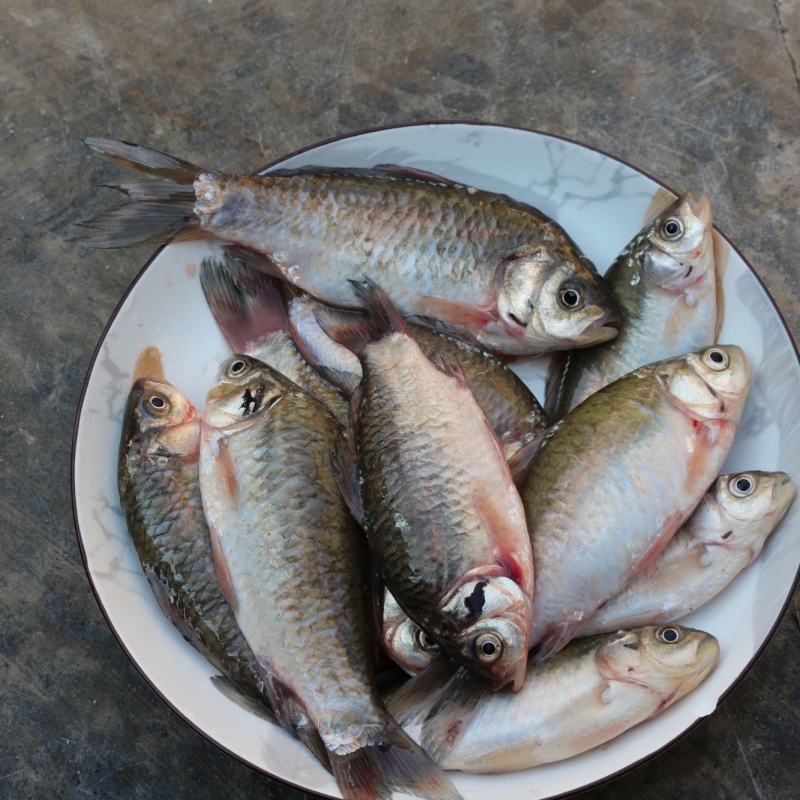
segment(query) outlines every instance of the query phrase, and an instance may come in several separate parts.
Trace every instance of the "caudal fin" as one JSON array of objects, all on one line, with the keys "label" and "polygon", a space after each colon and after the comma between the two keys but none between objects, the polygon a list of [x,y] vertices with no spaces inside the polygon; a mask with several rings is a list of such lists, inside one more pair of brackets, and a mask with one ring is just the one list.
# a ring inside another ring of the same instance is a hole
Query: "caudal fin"
[{"label": "caudal fin", "polygon": [[181,235],[185,238],[201,235],[198,227],[199,221],[194,213],[195,195],[193,184],[201,172],[210,172],[197,166],[149,148],[111,139],[88,137],[83,141],[93,153],[116,164],[141,172],[150,177],[108,185],[127,193],[132,201],[80,224],[92,231],[79,242],[97,248],[112,248],[143,244],[164,244]]},{"label": "caudal fin", "polygon": [[332,769],[340,790],[346,800],[364,800],[387,799],[399,795],[411,795],[434,800],[459,800],[461,795],[439,766],[407,735],[393,719],[387,717],[380,741],[346,754],[329,753]]},{"label": "caudal fin", "polygon": [[288,321],[285,311],[281,289],[277,280],[231,256],[227,252],[204,259],[201,263],[200,281],[206,300],[233,353],[257,354],[258,348],[271,333],[288,330]]}]

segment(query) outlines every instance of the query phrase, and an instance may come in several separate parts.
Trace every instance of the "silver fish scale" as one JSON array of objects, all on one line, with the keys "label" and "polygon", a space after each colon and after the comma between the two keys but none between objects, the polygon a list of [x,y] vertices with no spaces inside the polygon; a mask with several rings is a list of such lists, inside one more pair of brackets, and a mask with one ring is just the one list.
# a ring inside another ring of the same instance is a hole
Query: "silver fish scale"
[{"label": "silver fish scale", "polygon": [[258,347],[248,348],[248,353],[271,366],[322,402],[334,415],[340,423],[346,424],[349,416],[349,404],[342,394],[320,376],[308,363],[298,350],[297,346],[289,333],[284,330],[271,335],[268,340]]},{"label": "silver fish scale", "polygon": [[365,365],[365,395],[359,419],[359,467],[364,479],[361,487],[371,545],[378,558],[391,591],[415,618],[428,619],[441,599],[465,572],[476,566],[494,563],[495,558],[484,520],[478,515],[470,477],[473,473],[471,443],[454,436],[465,412],[448,397],[439,397],[435,384],[421,380],[421,372],[438,372],[406,337],[397,337],[398,346],[378,355],[371,351]]},{"label": "silver fish scale", "polygon": [[232,611],[220,590],[214,567],[210,539],[201,501],[196,460],[130,454],[120,464],[120,497],[127,516],[129,530],[143,566],[152,565],[166,583],[168,592],[176,608],[194,635],[193,642],[239,686],[259,695],[263,689],[252,654],[237,624]]},{"label": "silver fish scale", "polygon": [[[220,179],[219,196],[208,206],[199,198],[196,210],[204,228],[225,239],[272,254],[289,269],[288,277],[312,294],[330,302],[353,303],[355,299],[346,279],[367,273],[402,305],[422,294],[450,298],[454,284],[458,286],[460,303],[475,304],[490,302],[494,296],[494,268],[520,246],[541,240],[546,219],[527,209],[518,209],[513,201],[480,193],[453,196],[452,190],[417,181],[390,180],[366,182],[345,176],[303,176],[266,179],[257,184]],[[297,267],[296,280],[292,277],[292,268]]]},{"label": "silver fish scale", "polygon": [[298,694],[324,738],[346,729],[360,729],[382,718],[383,713],[375,707],[376,692],[371,673],[370,662],[365,543],[339,495],[329,466],[340,428],[316,401],[304,394],[289,393],[257,424],[229,437],[228,450],[237,472],[239,517],[223,535],[223,548],[238,602],[237,616],[250,645],[267,668]]}]

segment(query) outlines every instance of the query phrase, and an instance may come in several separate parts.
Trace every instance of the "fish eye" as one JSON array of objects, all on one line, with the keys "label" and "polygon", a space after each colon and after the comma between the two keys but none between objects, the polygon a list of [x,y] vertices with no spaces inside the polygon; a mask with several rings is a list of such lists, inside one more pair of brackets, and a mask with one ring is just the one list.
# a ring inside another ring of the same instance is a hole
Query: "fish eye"
[{"label": "fish eye", "polygon": [[580,287],[570,284],[563,284],[559,290],[558,297],[560,305],[567,310],[575,310],[581,308],[584,303],[584,294]]},{"label": "fish eye", "polygon": [[241,376],[246,371],[247,365],[245,361],[241,359],[234,359],[228,366],[226,371],[227,377],[234,378]]},{"label": "fish eye", "polygon": [[479,661],[487,664],[496,661],[500,656],[502,652],[502,642],[497,636],[491,633],[484,633],[476,638],[474,648],[475,654]]},{"label": "fish eye", "polygon": [[662,627],[656,633],[656,638],[662,642],[669,644],[677,643],[682,637],[681,632],[677,629],[673,627]]},{"label": "fish eye", "polygon": [[150,412],[158,416],[164,416],[169,410],[169,402],[162,394],[154,392],[144,398],[144,404],[146,409]]},{"label": "fish eye", "polygon": [[683,232],[683,226],[679,218],[671,217],[664,221],[661,230],[662,234],[666,239],[673,240],[679,238]]},{"label": "fish eye", "polygon": [[743,498],[749,496],[753,491],[755,487],[755,482],[752,476],[748,474],[740,474],[732,478],[729,482],[729,489],[732,495],[736,497]]},{"label": "fish eye", "polygon": [[425,651],[436,650],[438,649],[438,645],[422,629],[418,629],[416,636],[416,640],[419,647]]},{"label": "fish eye", "polygon": [[703,362],[711,369],[715,371],[721,371],[726,369],[729,365],[729,357],[723,350],[715,348],[707,351],[703,354]]}]

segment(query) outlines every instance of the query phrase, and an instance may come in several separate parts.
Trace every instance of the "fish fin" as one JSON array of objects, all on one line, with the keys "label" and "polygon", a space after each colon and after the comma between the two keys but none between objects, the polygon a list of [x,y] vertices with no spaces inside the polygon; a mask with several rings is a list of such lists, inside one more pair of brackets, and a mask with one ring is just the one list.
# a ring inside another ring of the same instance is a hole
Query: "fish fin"
[{"label": "fish fin", "polygon": [[274,724],[278,724],[275,716],[271,709],[266,705],[264,700],[259,700],[246,694],[239,690],[229,678],[221,675],[215,675],[210,678],[212,683],[222,694],[242,708],[257,716]]},{"label": "fish fin", "polygon": [[487,310],[474,305],[432,296],[421,296],[418,305],[421,311],[421,316],[437,318],[453,326],[461,327],[469,331],[473,331],[477,329],[482,329],[498,321],[498,317]]},{"label": "fish fin", "polygon": [[675,533],[684,521],[684,515],[677,513],[670,515],[658,536],[651,543],[647,549],[639,558],[633,567],[633,574],[637,573],[647,568],[658,556],[665,548]]},{"label": "fish fin", "polygon": [[413,325],[418,325],[429,329],[441,336],[456,341],[460,344],[466,345],[494,358],[499,358],[488,352],[478,340],[473,333],[465,328],[446,321],[427,316],[414,314],[406,317],[406,321]]},{"label": "fish fin", "polygon": [[533,661],[542,660],[561,651],[576,635],[580,629],[586,622],[592,614],[578,616],[566,616],[550,626],[529,655],[529,659]]},{"label": "fish fin", "polygon": [[151,564],[143,564],[144,574],[159,606],[167,618],[187,642],[200,651],[198,639],[194,629],[187,621],[176,604],[172,594],[167,580],[158,568]]},{"label": "fish fin", "polygon": [[360,376],[354,373],[336,369],[322,364],[308,357],[301,349],[301,352],[320,376],[344,393],[347,397],[351,397],[359,387],[361,379]]},{"label": "fish fin", "polygon": [[546,374],[545,385],[545,399],[544,410],[548,420],[557,421],[569,410],[562,407],[564,398],[564,382],[569,370],[570,364],[573,358],[573,351],[566,350],[552,353]]},{"label": "fish fin", "polygon": [[716,229],[712,229],[712,240],[714,252],[715,268],[716,296],[716,311],[715,342],[719,341],[719,335],[724,321],[725,311],[725,298],[723,282],[730,254],[730,246],[727,241]]},{"label": "fish fin", "polygon": [[272,704],[276,719],[287,731],[303,742],[326,770],[331,771],[329,752],[318,732],[311,721],[301,700],[289,686],[278,678],[265,662],[257,656],[257,660],[266,691]]},{"label": "fish fin", "polygon": [[411,335],[404,319],[385,292],[376,284],[365,276],[361,281],[350,280],[356,295],[367,310],[367,317],[349,321],[341,315],[331,315],[321,311],[318,320],[324,331],[335,341],[351,350],[355,354],[360,356],[368,345],[380,340],[393,331]]},{"label": "fish fin", "polygon": [[282,168],[269,171],[269,175],[279,177],[291,177],[309,175],[334,177],[338,176],[351,177],[392,178],[410,180],[452,187],[465,186],[452,180],[433,173],[408,166],[383,164],[366,168],[354,167],[328,167],[311,165],[297,168]]},{"label": "fish fin", "polygon": [[200,271],[200,283],[211,312],[224,335],[233,353],[255,354],[270,334],[280,331],[288,331],[288,321],[279,284],[275,279],[225,252],[202,260]]},{"label": "fish fin", "polygon": [[[284,294],[291,333],[296,344],[301,353],[311,366],[326,380],[341,390],[347,397],[351,397],[357,389],[361,379],[359,374],[323,363],[315,350],[308,343],[296,326],[291,308],[294,300],[303,295],[294,286],[284,283]],[[326,326],[364,324],[367,319],[362,311],[355,311],[333,308],[316,301],[314,301],[313,315],[321,332],[333,341],[337,341],[328,332]]]},{"label": "fish fin", "polygon": [[439,371],[455,380],[458,385],[471,391],[468,378],[465,374],[461,365],[455,357],[450,353],[439,351],[431,353],[428,357],[430,361]]},{"label": "fish fin", "polygon": [[339,789],[346,800],[364,800],[387,799],[399,795],[412,795],[433,800],[459,800],[461,796],[443,770],[408,735],[392,718],[387,716],[376,743],[363,746],[352,752],[344,754],[329,752],[330,761]]},{"label": "fish fin", "polygon": [[533,436],[526,436],[521,445],[508,459],[508,463],[515,485],[520,486],[527,473],[529,468],[547,437],[548,429],[546,429]]},{"label": "fish fin", "polygon": [[467,670],[454,666],[445,656],[438,656],[420,673],[405,683],[386,699],[387,711],[407,730],[420,732],[418,738],[426,752],[436,761],[440,761],[454,745],[482,698],[491,693],[479,682],[471,678]]},{"label": "fish fin", "polygon": [[356,443],[358,419],[363,393],[360,386],[352,396],[350,410],[350,423],[343,431],[340,442],[340,446],[335,449],[332,458],[334,475],[341,494],[352,515],[360,525],[364,526],[365,514],[359,484]]},{"label": "fish fin", "polygon": [[112,139],[88,137],[83,142],[93,153],[118,165],[142,172],[155,178],[153,182],[137,181],[123,182],[113,186],[130,195],[133,201],[80,224],[94,230],[79,242],[96,248],[113,248],[139,244],[163,244],[178,238],[194,238],[208,235],[198,229],[199,221],[194,212],[195,196],[193,183],[204,170],[197,166],[152,149]]}]

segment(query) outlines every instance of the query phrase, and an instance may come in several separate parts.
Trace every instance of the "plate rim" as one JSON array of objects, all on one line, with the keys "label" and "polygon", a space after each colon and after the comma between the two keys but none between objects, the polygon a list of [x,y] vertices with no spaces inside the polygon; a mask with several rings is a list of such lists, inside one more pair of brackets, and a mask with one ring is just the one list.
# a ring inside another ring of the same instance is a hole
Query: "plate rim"
[{"label": "plate rim", "polygon": [[[311,796],[335,800],[335,796],[319,792],[275,775],[234,752],[188,718],[160,691],[135,659],[109,618],[92,576],[78,520],[78,491],[76,483],[76,453],[81,420],[89,382],[99,355],[111,327],[131,293],[163,249],[173,242],[159,246],[129,283],[106,322],[96,344],[84,377],[73,423],[70,464],[70,480],[73,526],[83,565],[93,596],[111,633],[127,658],[157,697],[187,725],[219,750],[263,777]],[[434,119],[413,122],[395,123],[361,129],[323,139],[282,155],[247,174],[261,174],[296,156],[330,144],[382,131],[424,127],[457,126],[501,129],[536,135],[565,142],[603,156],[641,174],[674,195],[680,194],[648,171],[593,145],[584,143],[570,137],[518,125],[480,121],[448,119]],[[784,618],[800,582],[800,568],[797,569],[790,589],[773,625],[751,658],[719,697],[713,710],[697,719],[665,744],[643,757],[608,775],[565,792],[549,796],[549,800],[563,800],[612,782],[665,752],[698,728],[722,705],[750,671],[771,641]],[[713,227],[739,257],[757,281],[778,317],[800,368],[800,352],[784,315],[759,274],[737,246],[715,223]]]}]

